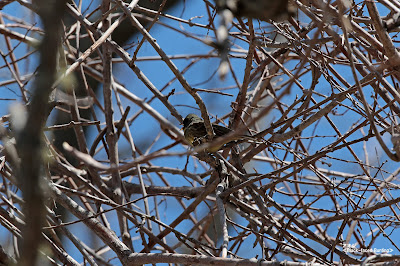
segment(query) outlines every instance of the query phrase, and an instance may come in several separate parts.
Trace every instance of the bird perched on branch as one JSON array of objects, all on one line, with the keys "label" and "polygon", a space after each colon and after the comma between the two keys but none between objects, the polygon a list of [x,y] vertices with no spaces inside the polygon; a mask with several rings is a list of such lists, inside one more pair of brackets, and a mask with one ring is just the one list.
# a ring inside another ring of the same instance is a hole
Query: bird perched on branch
[{"label": "bird perched on branch", "polygon": [[[207,134],[206,128],[203,119],[198,116],[194,114],[188,114],[185,118],[183,122],[184,138],[194,146],[207,142],[206,138]],[[225,138],[222,144],[220,144],[214,147],[211,147],[206,151],[211,152],[215,152],[222,148],[224,145],[234,141],[239,141],[244,140],[253,142],[257,142],[258,139],[254,137],[245,135],[239,135],[235,136],[230,136]],[[233,131],[227,127],[216,124],[212,124],[213,130],[216,138],[224,137]]]}]

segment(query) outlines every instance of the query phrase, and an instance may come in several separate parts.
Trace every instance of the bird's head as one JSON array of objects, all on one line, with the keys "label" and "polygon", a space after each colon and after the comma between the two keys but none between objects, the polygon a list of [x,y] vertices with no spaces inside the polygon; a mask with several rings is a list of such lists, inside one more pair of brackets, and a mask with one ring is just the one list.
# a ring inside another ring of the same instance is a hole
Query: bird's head
[{"label": "bird's head", "polygon": [[188,114],[183,121],[183,127],[186,128],[192,123],[195,122],[202,122],[203,120],[198,116],[194,114]]}]

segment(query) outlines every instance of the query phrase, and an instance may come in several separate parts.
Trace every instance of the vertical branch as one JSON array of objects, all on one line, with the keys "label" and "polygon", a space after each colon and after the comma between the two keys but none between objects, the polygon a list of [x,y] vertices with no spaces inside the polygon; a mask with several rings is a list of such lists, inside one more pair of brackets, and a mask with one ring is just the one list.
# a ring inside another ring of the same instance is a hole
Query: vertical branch
[{"label": "vertical branch", "polygon": [[228,175],[227,168],[224,163],[224,162],[221,158],[219,161],[218,159],[218,164],[217,171],[219,171],[220,178],[220,182],[217,186],[216,191],[216,202],[219,215],[219,228],[221,231],[223,239],[223,242],[221,246],[221,256],[219,257],[226,258],[227,256],[227,250],[229,242],[229,237],[228,233],[226,219],[226,215],[223,200],[221,196],[221,195],[224,190],[224,188],[227,184],[228,180]]},{"label": "vertical branch", "polygon": [[249,48],[246,59],[246,66],[244,72],[244,77],[242,85],[236,99],[237,104],[236,111],[235,108],[233,109],[234,115],[232,124],[232,128],[236,128],[239,124],[241,119],[242,113],[245,107],[246,103],[247,90],[249,85],[250,79],[250,74],[252,69],[252,65],[253,57],[255,51],[254,32],[253,26],[252,19],[248,19],[249,33]]},{"label": "vertical branch", "polygon": [[229,31],[228,27],[231,25],[233,18],[233,14],[231,10],[236,8],[233,4],[234,1],[224,0],[219,0],[215,2],[218,10],[219,8],[220,20],[220,24],[216,32],[216,36],[221,60],[220,65],[218,69],[219,75],[222,80],[226,77],[229,69],[229,57],[228,59],[230,46],[229,39]]},{"label": "vertical branch", "polygon": [[[119,172],[116,168],[118,165],[118,147],[116,143],[116,132],[114,124],[113,115],[114,112],[112,104],[112,60],[112,53],[107,43],[105,41],[102,45],[103,57],[103,91],[105,112],[106,128],[107,126],[106,135],[106,139],[109,149],[110,165],[115,168],[112,171],[112,177],[111,181],[113,188],[113,194],[118,196],[116,197],[121,197],[121,182]],[[104,0],[101,7],[104,14],[109,10],[110,2],[109,0]],[[107,30],[110,24],[109,18],[103,19],[103,31]]]},{"label": "vertical branch", "polygon": [[48,113],[48,104],[49,96],[52,90],[51,86],[55,79],[57,67],[57,52],[61,43],[60,31],[62,18],[65,10],[65,1],[38,1],[38,12],[42,21],[45,33],[39,49],[40,53],[40,61],[36,79],[34,85],[34,90],[28,110],[27,119],[26,123],[20,130],[17,140],[17,146],[19,155],[21,159],[20,164],[19,175],[24,201],[24,208],[26,225],[23,231],[23,239],[21,256],[18,265],[36,265],[38,256],[38,252],[41,242],[41,232],[45,216],[45,211],[43,195],[41,183],[44,177],[43,172],[44,166],[42,145],[43,143],[43,128],[47,119]]},{"label": "vertical branch", "polygon": [[[119,162],[118,149],[118,136],[114,125],[113,114],[114,112],[112,104],[112,50],[107,42],[102,43],[103,59],[103,90],[105,113],[107,131],[106,132],[106,139],[109,150],[109,156],[110,164],[113,169],[111,173],[112,194],[115,201],[119,204],[123,204],[122,189],[122,182],[119,170],[118,169]],[[125,245],[133,249],[133,248],[126,218],[119,212],[117,212],[121,234]],[[103,0],[101,7],[102,13],[106,15],[110,8],[110,0]],[[109,15],[103,21],[103,25],[102,29],[104,32],[108,30],[111,24],[111,19]],[[110,36],[108,39],[111,40]]]}]

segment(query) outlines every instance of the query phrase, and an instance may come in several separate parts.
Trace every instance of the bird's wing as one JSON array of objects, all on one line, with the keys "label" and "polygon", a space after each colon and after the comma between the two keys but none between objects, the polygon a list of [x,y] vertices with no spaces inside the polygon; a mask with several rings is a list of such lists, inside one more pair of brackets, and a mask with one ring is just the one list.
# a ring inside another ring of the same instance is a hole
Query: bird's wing
[{"label": "bird's wing", "polygon": [[217,124],[213,124],[213,129],[216,136],[219,137],[227,134],[231,132],[232,130],[228,128]]},{"label": "bird's wing", "polygon": [[204,122],[200,121],[202,122],[198,121],[200,122],[192,122],[189,126],[191,129],[193,135],[197,138],[204,137],[207,133],[204,123]]}]

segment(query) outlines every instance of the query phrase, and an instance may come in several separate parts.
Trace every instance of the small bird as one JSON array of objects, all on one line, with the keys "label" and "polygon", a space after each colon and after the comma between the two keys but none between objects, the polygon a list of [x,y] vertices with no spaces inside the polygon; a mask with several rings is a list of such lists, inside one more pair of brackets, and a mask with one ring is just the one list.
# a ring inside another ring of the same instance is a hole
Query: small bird
[{"label": "small bird", "polygon": [[[183,122],[184,138],[194,146],[196,146],[205,142],[207,133],[203,119],[198,116],[194,114],[188,114],[185,118]],[[207,150],[210,152],[215,152],[222,148],[224,145],[233,141],[244,140],[257,141],[257,139],[251,136],[244,135],[235,136],[230,138],[226,138],[222,144],[216,147],[212,147]],[[218,125],[213,123],[212,125],[214,133],[216,138],[222,137],[233,131],[225,126]]]}]

